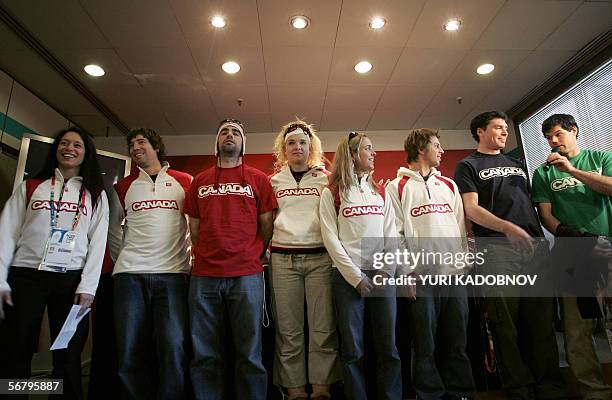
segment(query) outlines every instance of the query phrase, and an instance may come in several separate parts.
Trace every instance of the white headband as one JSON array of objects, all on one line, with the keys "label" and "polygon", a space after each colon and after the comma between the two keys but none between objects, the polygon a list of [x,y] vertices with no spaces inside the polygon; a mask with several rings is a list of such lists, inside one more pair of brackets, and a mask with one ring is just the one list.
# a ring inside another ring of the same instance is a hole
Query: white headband
[{"label": "white headband", "polygon": [[303,130],[300,127],[296,128],[296,129],[285,134],[285,139],[284,137],[285,143],[289,138],[291,136],[303,134],[307,137],[308,141],[310,141],[310,136]]},{"label": "white headband", "polygon": [[241,126],[237,123],[229,121],[227,121],[222,124],[219,128],[216,136],[215,145],[215,155],[218,155],[218,142],[219,136],[222,130],[226,128],[234,128],[240,132],[242,139],[242,146],[241,155],[245,155],[246,139],[244,132],[243,127]]}]

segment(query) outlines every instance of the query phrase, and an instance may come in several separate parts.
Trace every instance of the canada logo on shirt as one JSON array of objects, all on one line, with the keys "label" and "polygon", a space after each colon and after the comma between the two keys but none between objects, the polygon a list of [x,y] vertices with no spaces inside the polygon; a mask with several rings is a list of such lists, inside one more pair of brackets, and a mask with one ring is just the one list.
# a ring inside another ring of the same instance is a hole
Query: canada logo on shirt
[{"label": "canada logo on shirt", "polygon": [[412,208],[410,211],[411,216],[416,217],[429,214],[436,213],[442,214],[445,213],[453,213],[452,207],[447,203],[442,204],[428,204]]},{"label": "canada logo on shirt", "polygon": [[321,196],[317,188],[294,188],[290,189],[279,190],[276,194],[276,198],[280,198],[288,196],[310,196],[308,195]]},{"label": "canada logo on shirt", "polygon": [[[71,212],[76,213],[79,207],[77,203],[68,202],[64,202],[54,201],[54,207],[56,211],[63,212]],[[48,200],[36,200],[31,203],[31,209],[34,210],[42,210],[40,209],[51,210],[51,202]],[[88,216],[87,207],[81,205],[81,211],[83,215]]]},{"label": "canada logo on shirt", "polygon": [[176,200],[146,200],[144,201],[136,202],[132,203],[132,210],[135,211],[155,209],[174,209],[179,210],[178,204]]},{"label": "canada logo on shirt", "polygon": [[486,180],[497,177],[501,177],[504,178],[510,176],[521,176],[526,179],[525,173],[522,168],[516,167],[496,167],[484,169],[479,172],[479,176],[482,180]]},{"label": "canada logo on shirt", "polygon": [[366,215],[384,215],[383,208],[382,206],[370,205],[365,206],[359,206],[347,207],[342,210],[342,215],[345,217],[350,217]]},{"label": "canada logo on shirt", "polygon": [[238,195],[245,196],[253,198],[253,191],[251,185],[241,185],[237,183],[220,183],[216,189],[214,185],[210,185],[200,186],[198,189],[198,198],[204,198],[209,196],[213,196]]},{"label": "canada logo on shirt", "polygon": [[[584,186],[584,183],[573,177],[569,176],[568,177],[560,178],[552,181],[550,186],[553,191],[559,191],[580,186]],[[597,175],[601,175],[601,170],[594,170],[589,172]]]}]

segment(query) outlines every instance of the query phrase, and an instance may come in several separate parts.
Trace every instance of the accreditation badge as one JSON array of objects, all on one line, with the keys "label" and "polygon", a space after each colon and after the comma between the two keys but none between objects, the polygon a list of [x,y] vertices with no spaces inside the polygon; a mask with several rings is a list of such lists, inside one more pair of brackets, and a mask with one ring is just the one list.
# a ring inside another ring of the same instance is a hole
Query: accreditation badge
[{"label": "accreditation badge", "polygon": [[66,272],[71,263],[72,257],[76,242],[76,234],[74,230],[69,230],[54,228],[52,228],[50,236],[46,244],[42,261],[38,269],[46,271],[62,273]]}]

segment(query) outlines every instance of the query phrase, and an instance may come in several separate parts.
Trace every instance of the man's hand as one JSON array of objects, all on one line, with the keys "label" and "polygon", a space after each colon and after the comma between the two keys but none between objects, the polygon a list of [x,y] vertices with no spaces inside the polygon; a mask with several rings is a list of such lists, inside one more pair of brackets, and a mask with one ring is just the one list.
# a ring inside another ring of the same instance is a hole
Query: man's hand
[{"label": "man's hand", "polygon": [[4,319],[5,315],[4,310],[4,303],[12,307],[13,305],[11,294],[11,290],[2,290],[4,291],[0,291],[0,320]]},{"label": "man's hand", "polygon": [[85,293],[77,293],[74,300],[74,304],[78,304],[80,307],[80,309],[77,315],[79,316],[83,314],[87,309],[91,308],[92,302],[93,304],[94,297],[93,295]]},{"label": "man's hand", "polygon": [[547,158],[546,162],[562,172],[570,173],[571,175],[573,169],[575,169],[570,162],[567,157],[564,156],[559,153],[551,153]]},{"label": "man's hand", "polygon": [[362,278],[362,279],[356,287],[356,289],[360,294],[362,296],[366,296],[371,292],[374,287],[372,280],[368,277],[366,276]]},{"label": "man's hand", "polygon": [[603,238],[599,238],[596,245],[593,249],[591,253],[592,257],[601,258],[607,259],[612,258],[612,247],[607,239]]},{"label": "man's hand", "polygon": [[510,242],[514,250],[532,255],[533,255],[534,251],[534,240],[525,230],[518,226],[510,222],[509,221],[503,231],[504,234]]}]

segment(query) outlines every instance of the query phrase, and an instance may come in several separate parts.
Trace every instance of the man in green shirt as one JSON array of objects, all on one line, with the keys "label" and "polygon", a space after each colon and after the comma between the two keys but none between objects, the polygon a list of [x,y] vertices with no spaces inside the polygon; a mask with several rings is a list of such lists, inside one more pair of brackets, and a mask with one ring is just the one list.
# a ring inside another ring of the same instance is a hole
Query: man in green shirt
[{"label": "man in green shirt", "polygon": [[[581,150],[577,144],[578,126],[573,116],[565,114],[554,114],[543,122],[542,131],[553,151],[548,157],[546,166],[539,166],[534,173],[533,180],[532,201],[537,204],[541,220],[546,229],[558,236],[580,236],[586,234],[608,236],[612,235],[612,151]],[[583,319],[580,314],[575,297],[564,297],[563,302],[563,314],[564,330],[568,362],[579,383],[582,396],[586,399],[608,399],[612,397],[612,388],[604,383],[601,368],[593,345],[592,336],[596,321],[589,319]],[[592,255],[607,258],[612,257],[612,250],[596,247]]]}]

